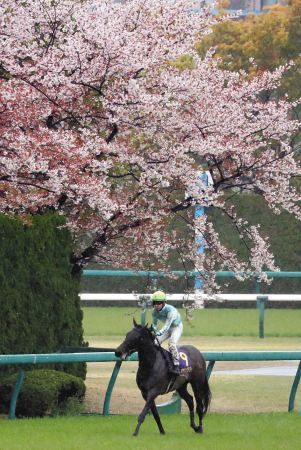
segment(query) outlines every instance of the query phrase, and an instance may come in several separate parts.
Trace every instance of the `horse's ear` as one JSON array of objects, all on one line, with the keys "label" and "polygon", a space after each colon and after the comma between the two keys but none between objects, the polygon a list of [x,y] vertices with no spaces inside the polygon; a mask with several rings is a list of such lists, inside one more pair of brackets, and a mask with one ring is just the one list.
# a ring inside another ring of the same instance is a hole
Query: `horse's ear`
[{"label": "horse's ear", "polygon": [[138,325],[136,321],[135,322],[135,318],[133,318],[133,323],[136,328]]}]

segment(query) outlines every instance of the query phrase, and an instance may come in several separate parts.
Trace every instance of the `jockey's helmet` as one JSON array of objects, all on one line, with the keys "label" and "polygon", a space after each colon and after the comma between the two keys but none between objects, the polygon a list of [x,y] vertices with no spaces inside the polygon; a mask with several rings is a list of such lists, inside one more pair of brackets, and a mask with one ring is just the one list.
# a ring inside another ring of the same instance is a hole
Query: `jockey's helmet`
[{"label": "jockey's helmet", "polygon": [[166,302],[166,294],[162,291],[157,291],[153,293],[151,297],[153,304],[161,304],[165,302]]}]

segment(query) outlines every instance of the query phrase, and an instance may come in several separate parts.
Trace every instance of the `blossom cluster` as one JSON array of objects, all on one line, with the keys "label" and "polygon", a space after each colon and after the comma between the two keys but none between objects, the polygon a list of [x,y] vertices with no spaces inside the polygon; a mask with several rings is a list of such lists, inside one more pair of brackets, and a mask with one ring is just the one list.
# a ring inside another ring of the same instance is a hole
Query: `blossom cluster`
[{"label": "blossom cluster", "polygon": [[[260,271],[263,267],[275,269],[268,244],[255,228],[250,227],[229,210],[224,200],[224,192],[230,189],[249,190],[263,196],[270,207],[277,211],[285,209],[300,217],[299,194],[292,186],[291,179],[300,175],[300,167],[294,156],[293,137],[301,123],[289,116],[293,105],[285,98],[262,101],[260,94],[276,88],[286,67],[281,67],[273,73],[266,72],[250,80],[242,74],[222,70],[210,50],[204,58],[196,52],[195,45],[216,21],[207,10],[192,14],[187,1],[159,0],[118,2],[97,0],[0,0],[0,212],[22,215],[34,214],[50,207],[65,215],[79,246],[77,261],[81,266],[92,258],[124,267],[151,267],[159,262],[167,270],[166,262],[171,250],[177,250],[184,261],[193,260],[199,270],[227,267],[238,271],[249,267],[238,261],[234,254],[222,245],[209,219],[195,220],[186,211],[200,205],[218,208],[226,212],[242,236],[246,236],[250,245],[250,267]],[[175,217],[190,222],[187,229],[204,237],[205,256],[196,256],[195,243],[175,231],[171,233],[171,224]],[[196,182],[201,171],[210,171],[212,184],[198,188]],[[191,62],[186,68],[176,63],[185,54]]]}]

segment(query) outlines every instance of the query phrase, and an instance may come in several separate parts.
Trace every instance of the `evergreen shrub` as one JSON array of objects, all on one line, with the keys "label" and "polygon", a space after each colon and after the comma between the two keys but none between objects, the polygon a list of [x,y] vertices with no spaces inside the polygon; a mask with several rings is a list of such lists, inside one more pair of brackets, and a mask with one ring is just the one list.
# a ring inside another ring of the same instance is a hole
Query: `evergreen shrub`
[{"label": "evergreen shrub", "polygon": [[[59,371],[45,369],[26,371],[24,383],[21,388],[16,407],[16,416],[20,418],[23,417],[44,417],[46,414],[51,416],[61,414],[68,413],[68,405],[72,399],[76,400],[80,403],[83,399],[85,394],[85,385],[82,379],[78,377]],[[16,382],[17,377],[17,373],[4,377],[0,385],[0,412],[4,414],[8,413],[12,391]]]},{"label": "evergreen shrub", "polygon": [[[82,317],[79,296],[79,279],[72,275],[72,268],[71,257],[73,253],[73,247],[71,235],[66,227],[64,218],[55,214],[47,214],[33,217],[31,223],[25,224],[18,219],[0,215],[0,271],[1,303],[0,326],[0,354],[52,353],[57,351],[64,346],[84,346],[83,338]],[[59,370],[66,371],[84,378],[86,371],[86,365],[82,363],[51,366]],[[1,371],[8,370],[4,365]]]}]

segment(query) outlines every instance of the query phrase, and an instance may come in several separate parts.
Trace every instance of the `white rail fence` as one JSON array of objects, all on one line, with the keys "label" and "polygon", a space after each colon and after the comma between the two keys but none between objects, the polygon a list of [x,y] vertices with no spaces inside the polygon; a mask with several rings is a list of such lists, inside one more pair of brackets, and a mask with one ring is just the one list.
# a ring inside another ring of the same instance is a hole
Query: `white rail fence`
[{"label": "white rail fence", "polygon": [[[211,296],[203,294],[167,294],[167,302],[183,303],[193,303],[195,302],[201,306],[208,302],[214,302],[225,303],[230,301],[233,302],[256,302],[259,296],[266,296],[268,302],[301,302],[301,294],[218,294]],[[121,293],[81,293],[80,298],[82,305],[89,305],[89,303],[100,304],[104,302],[107,303],[111,302],[113,304],[117,302],[131,302],[138,303],[141,299],[147,297],[150,301],[150,296],[145,294]]]}]

